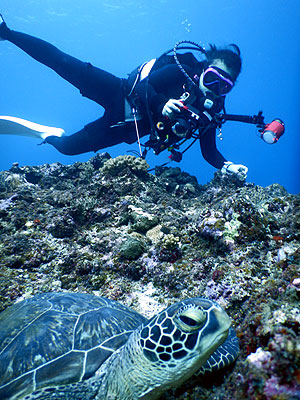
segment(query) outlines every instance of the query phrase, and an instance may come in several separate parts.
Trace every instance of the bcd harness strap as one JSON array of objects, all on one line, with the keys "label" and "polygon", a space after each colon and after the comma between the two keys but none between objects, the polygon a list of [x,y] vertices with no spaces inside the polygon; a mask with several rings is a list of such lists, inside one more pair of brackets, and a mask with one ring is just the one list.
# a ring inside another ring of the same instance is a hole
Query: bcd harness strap
[{"label": "bcd harness strap", "polygon": [[[156,60],[157,59],[153,59],[148,62],[143,63],[136,71],[132,73],[134,76],[133,81],[129,90],[125,97],[124,114],[124,121],[121,121],[116,124],[111,126],[111,128],[121,126],[131,122],[137,121],[142,119],[143,115],[139,111],[137,105],[135,104],[134,93],[137,84],[148,76]],[[129,79],[131,79],[131,75],[130,73]]]},{"label": "bcd harness strap", "polygon": [[128,94],[124,97],[124,121],[118,122],[117,124],[109,126],[112,128],[121,126],[130,123],[134,122],[139,148],[140,155],[142,158],[142,153],[139,133],[137,121],[141,120],[143,117],[135,103],[134,92],[137,84],[148,76],[152,68],[155,63],[156,59],[153,59],[148,62],[143,63],[138,69],[133,83],[130,89]]}]

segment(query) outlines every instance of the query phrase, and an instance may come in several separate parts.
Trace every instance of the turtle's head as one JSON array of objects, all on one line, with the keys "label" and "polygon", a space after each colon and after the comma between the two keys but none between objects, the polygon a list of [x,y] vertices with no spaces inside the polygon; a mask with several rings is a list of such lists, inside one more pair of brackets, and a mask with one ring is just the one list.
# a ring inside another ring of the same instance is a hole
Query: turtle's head
[{"label": "turtle's head", "polygon": [[177,386],[187,379],[200,369],[206,362],[215,350],[226,340],[231,323],[229,318],[225,311],[216,303],[210,300],[202,298],[194,298],[179,302],[171,306],[154,317],[140,330],[140,344],[144,356],[148,365],[148,371],[151,370],[154,385],[145,393],[145,397],[140,397],[146,399],[149,395],[160,394],[170,387]]},{"label": "turtle's head", "polygon": [[[113,354],[101,368],[105,376],[102,385],[105,394],[100,393],[96,399],[137,399],[150,400],[157,399],[168,389],[179,385],[199,370],[204,371],[217,369],[232,362],[238,354],[238,345],[235,341],[236,337],[228,316],[216,302],[202,298],[195,298],[182,301],[169,307],[155,316],[132,332],[126,344]],[[223,349],[217,349],[221,345]],[[226,343],[222,344],[226,339]]]}]

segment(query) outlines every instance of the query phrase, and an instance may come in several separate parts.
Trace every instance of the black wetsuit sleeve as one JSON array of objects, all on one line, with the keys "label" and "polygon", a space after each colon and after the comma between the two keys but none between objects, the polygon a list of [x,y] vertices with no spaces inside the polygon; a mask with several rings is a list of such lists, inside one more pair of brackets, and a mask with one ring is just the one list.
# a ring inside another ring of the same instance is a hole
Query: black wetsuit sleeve
[{"label": "black wetsuit sleeve", "polygon": [[[151,73],[149,80],[145,79],[138,84],[136,88],[136,93],[145,103],[147,100],[151,111],[155,113],[161,114],[163,108],[166,102],[171,98],[179,98],[184,92],[183,86],[186,80],[183,74],[178,67],[179,66],[172,64],[174,65],[167,65]],[[184,65],[185,70],[189,71],[191,67]],[[147,97],[145,96],[147,91]]]},{"label": "black wetsuit sleeve", "polygon": [[226,161],[227,161],[217,149],[216,144],[216,129],[214,128],[209,128],[205,133],[200,136],[200,145],[202,154],[204,159],[210,164],[214,167],[218,169],[221,169]]}]

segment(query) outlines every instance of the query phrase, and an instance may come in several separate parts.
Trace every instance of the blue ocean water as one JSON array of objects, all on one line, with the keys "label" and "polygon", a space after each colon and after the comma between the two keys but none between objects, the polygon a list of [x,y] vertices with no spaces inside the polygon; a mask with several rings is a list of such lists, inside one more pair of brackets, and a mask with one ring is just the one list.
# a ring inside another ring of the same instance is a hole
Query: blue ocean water
[{"label": "blue ocean water", "polygon": [[[228,121],[223,127],[223,140],[218,140],[218,148],[228,160],[246,165],[249,169],[247,181],[263,186],[278,183],[282,185],[291,193],[300,193],[299,87],[300,37],[299,32],[300,8],[299,0],[284,1],[280,0],[227,0],[187,0],[183,2],[178,0],[106,0],[26,0],[1,0],[0,11],[11,28],[45,39],[66,52],[82,60],[87,61],[120,77],[125,77],[138,65],[159,55],[173,46],[179,40],[191,40],[206,45],[211,42],[219,46],[237,42],[242,51],[243,69],[235,88],[227,97],[226,112],[253,115],[263,109],[266,123],[277,117],[284,120],[286,127],[285,135],[274,145],[268,145],[260,139],[255,126]],[[68,135],[79,130],[86,124],[100,117],[103,111],[100,106],[81,96],[78,91],[46,67],[37,63],[9,42],[0,42],[0,115],[16,116],[46,125],[62,127]],[[0,170],[9,169],[14,161],[22,165],[37,165],[56,162],[67,164],[88,160],[94,153],[89,153],[78,156],[64,156],[48,145],[38,146],[35,139],[14,136],[0,135]],[[169,166],[177,166],[197,177],[199,183],[204,184],[212,178],[215,170],[202,158],[198,142],[185,154],[181,164],[173,163]],[[130,150],[138,150],[138,146],[121,144],[106,150],[114,157]],[[160,156],[148,155],[147,160],[151,167],[167,162],[168,153],[164,152]]]}]

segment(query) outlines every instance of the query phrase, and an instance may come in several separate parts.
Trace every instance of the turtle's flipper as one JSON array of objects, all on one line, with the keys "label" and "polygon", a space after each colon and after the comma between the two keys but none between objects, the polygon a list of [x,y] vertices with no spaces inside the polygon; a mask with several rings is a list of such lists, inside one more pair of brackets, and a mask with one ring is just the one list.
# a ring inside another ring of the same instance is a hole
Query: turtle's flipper
[{"label": "turtle's flipper", "polygon": [[55,136],[60,137],[64,134],[64,130],[60,128],[46,126],[42,125],[29,121],[20,118],[8,116],[0,116],[0,134],[4,134],[22,136],[31,137],[39,139],[44,139],[50,136]]}]

